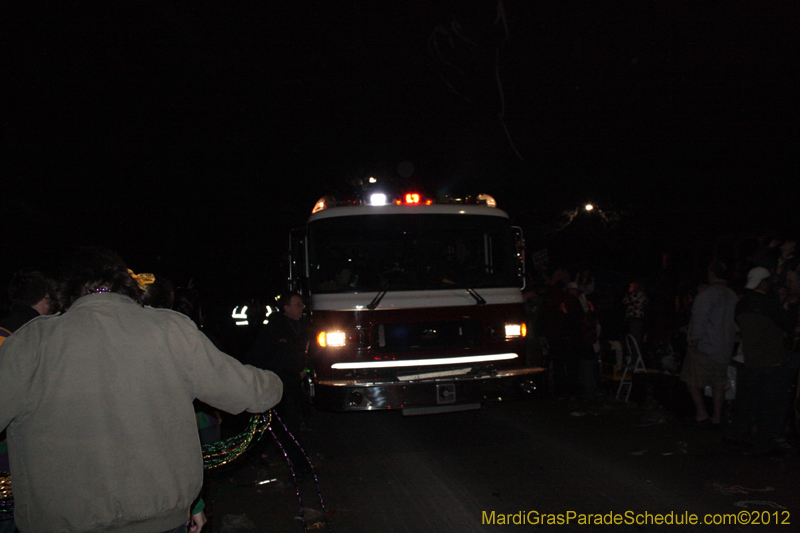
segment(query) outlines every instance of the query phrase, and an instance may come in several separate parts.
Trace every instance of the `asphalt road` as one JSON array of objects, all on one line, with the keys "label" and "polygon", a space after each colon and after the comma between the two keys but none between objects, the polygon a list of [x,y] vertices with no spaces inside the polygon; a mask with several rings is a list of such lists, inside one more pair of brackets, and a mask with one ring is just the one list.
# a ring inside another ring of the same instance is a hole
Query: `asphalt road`
[{"label": "asphalt road", "polygon": [[[311,431],[301,435],[318,469],[319,494],[312,476],[305,476],[299,484],[305,522],[301,520],[298,493],[274,442],[268,442],[263,459],[247,456],[225,471],[212,473],[208,494],[211,531],[226,533],[251,531],[330,531],[345,533],[385,531],[400,532],[468,532],[505,530],[542,531],[669,531],[682,526],[653,524],[659,514],[675,522],[717,513],[747,518],[752,524],[708,526],[700,529],[718,531],[792,531],[800,524],[800,491],[797,483],[800,461],[797,456],[745,457],[739,449],[723,443],[717,430],[695,428],[687,423],[680,408],[650,401],[647,406],[610,400],[588,408],[570,400],[532,398],[528,401],[487,406],[478,411],[408,417],[396,412],[330,413],[316,411],[310,421]],[[582,518],[593,521],[622,519],[617,527],[578,523]],[[325,524],[318,494],[322,495],[328,520]],[[547,519],[569,522],[560,524],[535,523]],[[768,525],[752,525],[753,520],[770,521]],[[673,397],[683,391],[673,386]]]}]

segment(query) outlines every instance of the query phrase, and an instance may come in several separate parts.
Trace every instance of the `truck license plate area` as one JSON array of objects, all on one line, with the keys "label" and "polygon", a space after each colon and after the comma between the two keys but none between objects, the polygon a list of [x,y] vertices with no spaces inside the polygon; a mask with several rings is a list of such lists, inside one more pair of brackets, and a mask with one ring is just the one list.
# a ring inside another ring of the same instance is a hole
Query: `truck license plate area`
[{"label": "truck license plate area", "polygon": [[441,405],[444,404],[450,404],[455,403],[456,399],[456,395],[455,384],[450,383],[450,384],[436,384],[437,394],[437,404]]}]

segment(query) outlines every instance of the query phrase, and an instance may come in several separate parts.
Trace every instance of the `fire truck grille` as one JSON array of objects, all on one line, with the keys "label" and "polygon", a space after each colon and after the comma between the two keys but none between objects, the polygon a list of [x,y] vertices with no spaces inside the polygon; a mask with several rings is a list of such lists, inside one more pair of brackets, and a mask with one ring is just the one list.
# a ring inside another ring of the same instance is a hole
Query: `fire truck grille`
[{"label": "fire truck grille", "polygon": [[374,334],[376,350],[383,352],[446,349],[461,348],[474,348],[481,345],[481,321],[455,321],[452,322],[396,323],[379,324],[375,326]]}]

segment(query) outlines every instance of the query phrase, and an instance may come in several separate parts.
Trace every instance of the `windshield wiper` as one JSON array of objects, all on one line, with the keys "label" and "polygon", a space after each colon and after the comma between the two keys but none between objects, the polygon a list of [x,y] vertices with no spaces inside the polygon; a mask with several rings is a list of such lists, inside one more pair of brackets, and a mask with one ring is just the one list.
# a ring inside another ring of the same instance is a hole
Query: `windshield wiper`
[{"label": "windshield wiper", "polygon": [[367,308],[370,310],[374,310],[378,306],[380,302],[388,291],[389,284],[387,282],[383,288],[368,305]]},{"label": "windshield wiper", "polygon": [[479,305],[483,305],[487,303],[485,299],[480,296],[477,292],[470,288],[466,288],[466,290],[470,296],[471,296],[476,300],[476,304]]}]

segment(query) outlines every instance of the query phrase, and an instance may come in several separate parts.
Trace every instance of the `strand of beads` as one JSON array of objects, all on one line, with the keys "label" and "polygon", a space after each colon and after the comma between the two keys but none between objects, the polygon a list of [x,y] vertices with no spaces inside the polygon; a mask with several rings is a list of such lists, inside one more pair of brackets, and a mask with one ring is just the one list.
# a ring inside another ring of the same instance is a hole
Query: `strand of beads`
[{"label": "strand of beads", "polygon": [[8,472],[0,472],[0,520],[4,520],[13,518],[14,500],[11,485],[11,479]]},{"label": "strand of beads", "polygon": [[323,522],[327,527],[329,533],[331,529],[316,470],[311,460],[294,435],[275,412],[274,417],[277,421],[275,427],[282,428],[284,433],[288,436],[290,442],[286,444],[296,446],[303,456],[313,476],[322,513],[323,521],[315,524],[309,528],[306,522],[304,509],[296,472],[295,466],[289,457],[286,447],[278,437],[272,424],[268,424],[269,431],[282,453],[289,468],[296,491],[300,511],[299,515],[305,532],[312,528],[321,527]]},{"label": "strand of beads", "polygon": [[204,468],[208,470],[214,468],[224,465],[234,460],[243,454],[251,444],[258,441],[269,426],[272,414],[270,411],[269,416],[261,415],[253,415],[250,420],[247,428],[240,434],[222,441],[211,444],[203,445],[203,454]]},{"label": "strand of beads", "polygon": [[99,288],[92,289],[88,291],[89,294],[108,293],[112,292],[111,290],[105,287],[97,287]]}]

